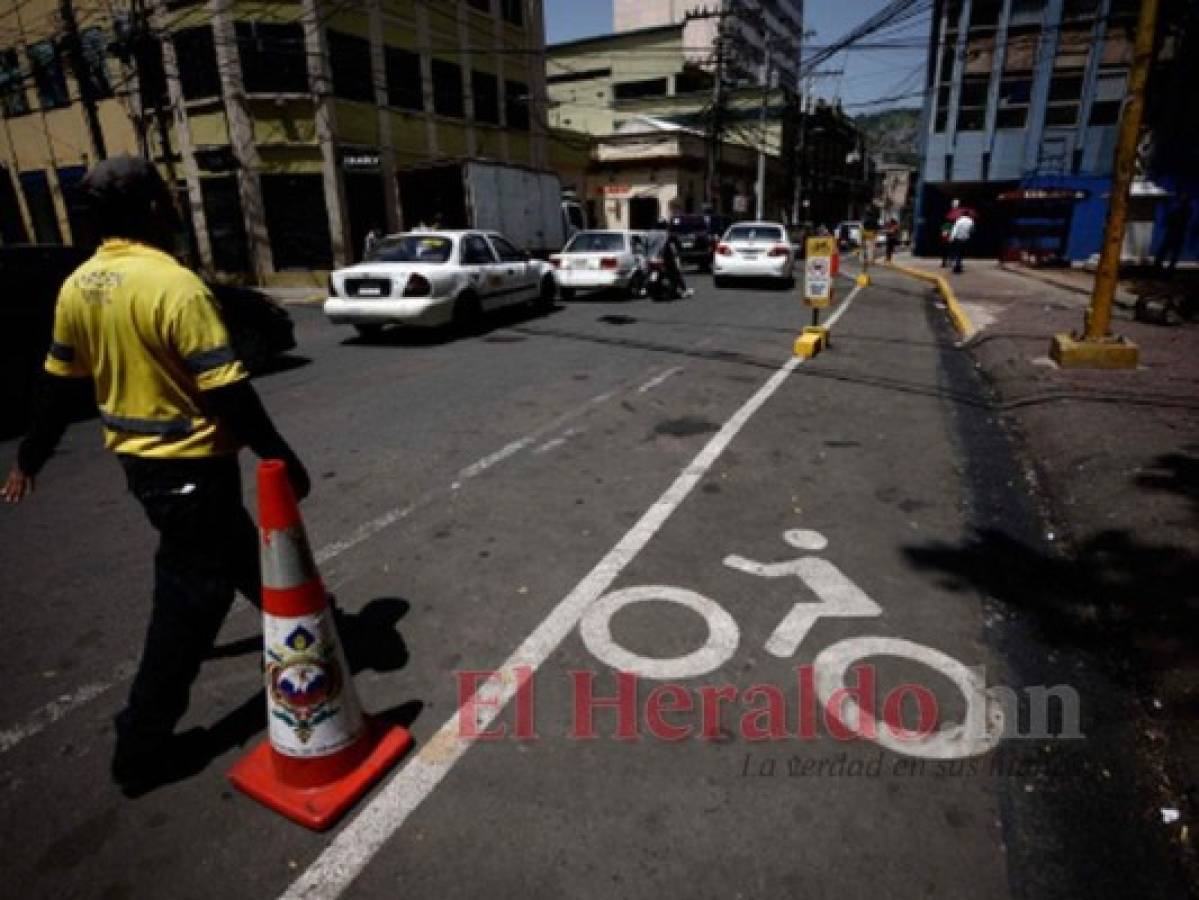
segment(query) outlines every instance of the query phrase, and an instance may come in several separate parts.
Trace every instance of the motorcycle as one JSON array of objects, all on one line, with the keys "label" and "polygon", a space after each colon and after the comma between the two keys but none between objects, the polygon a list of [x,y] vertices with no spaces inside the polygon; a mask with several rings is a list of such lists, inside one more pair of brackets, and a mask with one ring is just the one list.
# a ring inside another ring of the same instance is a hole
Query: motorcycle
[{"label": "motorcycle", "polygon": [[681,295],[676,279],[669,273],[661,260],[650,260],[649,265],[649,274],[646,287],[647,292],[652,299],[657,302],[672,301],[678,299]]}]

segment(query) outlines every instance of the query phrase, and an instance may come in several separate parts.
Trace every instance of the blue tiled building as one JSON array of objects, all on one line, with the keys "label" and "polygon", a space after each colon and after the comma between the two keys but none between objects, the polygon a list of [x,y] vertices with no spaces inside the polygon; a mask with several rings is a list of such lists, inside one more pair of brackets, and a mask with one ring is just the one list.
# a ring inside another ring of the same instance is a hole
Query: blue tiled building
[{"label": "blue tiled building", "polygon": [[[974,253],[991,257],[1029,252],[1078,262],[1100,251],[1109,195],[1119,120],[1127,90],[1139,0],[940,0],[935,4],[923,126],[923,160],[917,210],[917,247],[924,253],[938,253],[940,225],[953,198],[980,212]],[[1134,200],[1129,242],[1143,258],[1158,245],[1161,219],[1172,194],[1199,195],[1194,155],[1190,166],[1145,172],[1145,195]],[[1178,70],[1179,39],[1164,20],[1152,90],[1169,90]],[[1199,255],[1199,238],[1193,213],[1187,257]],[[1168,15],[1176,4],[1165,2],[1162,15]],[[1151,110],[1163,115],[1161,103],[1151,103]]]}]

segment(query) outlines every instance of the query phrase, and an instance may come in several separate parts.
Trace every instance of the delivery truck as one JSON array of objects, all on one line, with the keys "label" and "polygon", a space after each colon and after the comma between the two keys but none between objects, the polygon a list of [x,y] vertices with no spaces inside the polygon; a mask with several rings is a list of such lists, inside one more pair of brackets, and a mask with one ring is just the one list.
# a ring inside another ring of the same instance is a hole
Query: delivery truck
[{"label": "delivery truck", "polygon": [[560,181],[556,173],[501,162],[480,160],[457,160],[401,169],[398,175],[404,229],[411,230],[419,228],[470,229],[499,232],[535,257],[544,258],[560,250],[574,233],[587,227],[581,205],[576,200],[564,199]]}]

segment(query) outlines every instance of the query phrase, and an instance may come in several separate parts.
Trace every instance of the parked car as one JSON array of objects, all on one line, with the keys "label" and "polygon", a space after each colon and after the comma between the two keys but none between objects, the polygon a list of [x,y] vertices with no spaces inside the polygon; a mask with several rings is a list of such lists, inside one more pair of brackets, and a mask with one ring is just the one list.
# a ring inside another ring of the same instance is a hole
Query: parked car
[{"label": "parked car", "polygon": [[646,244],[643,232],[621,231],[583,231],[574,236],[560,254],[554,254],[550,259],[559,293],[563,300],[572,300],[578,290],[619,290],[631,298],[640,296],[646,282]]},{"label": "parked car", "polygon": [[477,327],[486,311],[527,302],[552,305],[556,288],[549,264],[532,258],[496,232],[429,230],[393,235],[380,240],[361,264],[333,272],[329,279],[329,296],[323,308],[331,323],[351,325],[364,337],[375,336],[389,325],[436,327],[453,325],[466,332]]},{"label": "parked car", "polygon": [[723,287],[732,278],[771,278],[790,285],[794,276],[795,254],[786,230],[782,224],[762,222],[744,222],[732,226],[725,234],[717,247],[713,265],[714,282],[717,287]]},{"label": "parked car", "polygon": [[708,215],[676,215],[669,221],[669,230],[678,240],[680,265],[695,264],[704,272],[710,271],[715,248],[721,236],[731,223],[727,217]]}]

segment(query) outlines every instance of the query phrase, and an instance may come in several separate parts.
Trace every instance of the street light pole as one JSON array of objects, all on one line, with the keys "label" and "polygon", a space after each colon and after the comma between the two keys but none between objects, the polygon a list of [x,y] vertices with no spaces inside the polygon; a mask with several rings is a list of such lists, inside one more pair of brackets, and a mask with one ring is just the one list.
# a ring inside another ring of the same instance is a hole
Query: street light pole
[{"label": "street light pole", "polygon": [[1054,337],[1051,347],[1051,357],[1063,367],[1108,368],[1136,368],[1139,354],[1136,345],[1110,333],[1113,300],[1118,282],[1120,260],[1126,225],[1130,189],[1134,177],[1137,148],[1144,111],[1146,88],[1153,60],[1159,0],[1142,0],[1141,4],[1128,92],[1119,130],[1109,208],[1103,246],[1092,295],[1092,304],[1085,317],[1083,336],[1060,334]]}]

